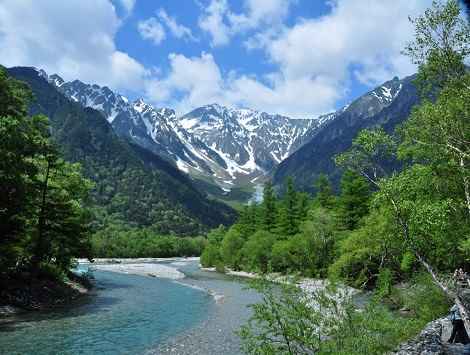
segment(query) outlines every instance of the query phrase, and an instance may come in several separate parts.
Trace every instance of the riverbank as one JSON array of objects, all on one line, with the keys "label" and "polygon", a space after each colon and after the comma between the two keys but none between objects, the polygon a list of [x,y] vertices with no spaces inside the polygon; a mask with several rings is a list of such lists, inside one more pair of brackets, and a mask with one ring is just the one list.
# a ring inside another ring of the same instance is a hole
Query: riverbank
[{"label": "riverbank", "polygon": [[92,287],[92,284],[86,275],[79,276],[71,272],[62,279],[46,273],[41,273],[32,279],[30,273],[19,273],[0,280],[0,319],[7,317],[26,311],[36,311],[49,310],[61,306],[68,305],[87,294]]},{"label": "riverbank", "polygon": [[[277,283],[288,283],[297,285],[308,297],[314,297],[319,292],[326,289],[331,283],[327,280],[317,279],[301,277],[297,278],[294,276],[284,275],[277,273],[272,273],[264,276],[270,281]],[[338,285],[335,299],[339,300],[349,298],[360,293],[361,291],[346,285]],[[227,268],[225,272],[226,275],[243,278],[254,279],[259,279],[263,277],[261,275],[253,272],[239,271],[235,271]],[[211,272],[217,272],[216,268],[209,268],[201,267],[201,270]]]}]

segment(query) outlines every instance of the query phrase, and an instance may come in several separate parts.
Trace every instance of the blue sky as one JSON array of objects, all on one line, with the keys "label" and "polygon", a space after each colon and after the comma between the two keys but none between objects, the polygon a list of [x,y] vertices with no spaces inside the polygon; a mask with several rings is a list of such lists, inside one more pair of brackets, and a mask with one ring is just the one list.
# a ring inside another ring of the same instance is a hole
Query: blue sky
[{"label": "blue sky", "polygon": [[[413,33],[407,17],[421,14],[432,0],[158,0],[22,0],[5,0],[0,3],[0,45],[3,66],[32,65],[63,76],[67,80],[80,79],[86,82],[107,85],[133,99],[140,97],[157,106],[171,107],[182,113],[201,105],[215,102],[234,107],[246,107],[298,117],[312,117],[337,109],[377,85],[396,76],[403,77],[417,70],[400,52]],[[29,24],[26,32],[23,24]]]}]

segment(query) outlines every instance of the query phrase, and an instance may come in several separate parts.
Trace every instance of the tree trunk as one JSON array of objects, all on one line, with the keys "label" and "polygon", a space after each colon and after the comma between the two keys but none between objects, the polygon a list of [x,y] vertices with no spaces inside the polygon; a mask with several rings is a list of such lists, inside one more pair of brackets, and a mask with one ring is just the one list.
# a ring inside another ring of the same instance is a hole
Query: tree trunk
[{"label": "tree trunk", "polygon": [[466,174],[465,169],[465,159],[463,155],[460,155],[460,166],[462,169],[463,178],[464,192],[465,193],[467,209],[470,218],[470,191],[468,177]]},{"label": "tree trunk", "polygon": [[466,330],[468,335],[470,335],[470,320],[469,313],[465,305],[457,293],[455,293],[446,286],[443,282],[439,280],[431,265],[429,265],[419,253],[415,251],[414,253],[418,260],[424,267],[431,276],[435,285],[439,287],[447,296],[450,299],[454,301],[458,308]]}]

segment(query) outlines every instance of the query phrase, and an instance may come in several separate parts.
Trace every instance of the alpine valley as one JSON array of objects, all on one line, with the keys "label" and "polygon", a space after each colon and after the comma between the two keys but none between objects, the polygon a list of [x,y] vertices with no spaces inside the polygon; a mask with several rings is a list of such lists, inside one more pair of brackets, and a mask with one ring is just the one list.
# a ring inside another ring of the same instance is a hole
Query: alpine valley
[{"label": "alpine valley", "polygon": [[[313,118],[298,119],[247,109],[228,108],[215,103],[197,108],[184,115],[177,115],[173,109],[155,107],[140,98],[132,102],[122,95],[104,86],[83,83],[79,80],[66,82],[58,74],[48,75],[44,70],[37,70],[38,75],[46,80],[72,101],[101,112],[119,136],[161,157],[192,177],[194,184],[213,197],[229,200],[245,201],[252,197],[253,187],[260,184],[267,178],[273,176],[276,184],[280,186],[287,175],[291,175],[302,188],[310,191],[313,179],[305,180],[302,176],[314,176],[325,167],[333,175],[339,177],[332,159],[334,155],[348,148],[355,134],[361,129],[379,125],[387,125],[391,128],[408,116],[411,106],[418,102],[410,77],[403,80],[396,78],[383,84],[340,110]],[[404,88],[405,95],[400,95]]]}]

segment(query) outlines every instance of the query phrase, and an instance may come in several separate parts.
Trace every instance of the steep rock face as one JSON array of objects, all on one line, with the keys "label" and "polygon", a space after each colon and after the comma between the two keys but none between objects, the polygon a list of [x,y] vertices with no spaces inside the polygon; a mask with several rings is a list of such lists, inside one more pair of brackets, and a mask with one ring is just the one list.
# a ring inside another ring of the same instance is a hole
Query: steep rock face
[{"label": "steep rock face", "polygon": [[333,161],[336,155],[350,148],[352,141],[362,129],[382,126],[388,133],[408,117],[412,108],[419,100],[416,89],[413,84],[413,77],[408,77],[401,80],[397,78],[387,82],[359,98],[349,105],[338,111],[321,127],[309,135],[309,141],[279,165],[272,176],[276,185],[281,185],[287,176],[292,176],[297,184],[304,190],[312,190],[314,181],[321,172],[328,174],[334,183],[338,183],[341,173]]}]

